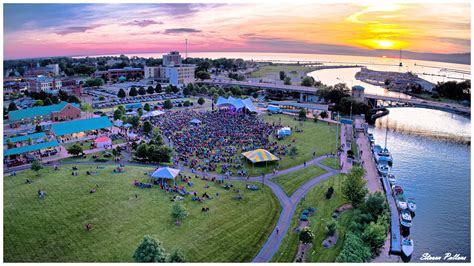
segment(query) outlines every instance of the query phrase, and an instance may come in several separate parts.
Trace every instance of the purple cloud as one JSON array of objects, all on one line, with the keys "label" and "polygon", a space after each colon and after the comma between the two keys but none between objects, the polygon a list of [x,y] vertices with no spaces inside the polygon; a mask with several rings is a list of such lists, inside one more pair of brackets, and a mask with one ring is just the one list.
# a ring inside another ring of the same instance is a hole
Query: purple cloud
[{"label": "purple cloud", "polygon": [[74,33],[85,32],[99,27],[103,25],[101,24],[95,24],[97,25],[83,26],[72,26],[64,28],[56,32],[56,34],[64,36],[65,35],[71,34]]},{"label": "purple cloud", "polygon": [[156,24],[163,24],[163,22],[159,22],[154,20],[149,19],[146,19],[142,20],[134,20],[127,23],[122,24],[124,25],[128,25],[132,26],[145,27]]},{"label": "purple cloud", "polygon": [[202,31],[197,29],[191,28],[172,28],[170,29],[166,29],[164,33],[165,34],[172,34],[189,33],[195,33],[202,32]]}]

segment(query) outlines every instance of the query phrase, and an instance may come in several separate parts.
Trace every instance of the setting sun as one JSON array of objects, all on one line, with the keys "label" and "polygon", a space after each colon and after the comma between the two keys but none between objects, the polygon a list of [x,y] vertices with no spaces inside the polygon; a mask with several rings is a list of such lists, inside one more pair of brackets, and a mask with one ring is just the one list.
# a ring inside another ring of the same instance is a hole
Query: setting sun
[{"label": "setting sun", "polygon": [[380,48],[392,48],[394,46],[395,42],[390,40],[374,40],[373,42]]}]

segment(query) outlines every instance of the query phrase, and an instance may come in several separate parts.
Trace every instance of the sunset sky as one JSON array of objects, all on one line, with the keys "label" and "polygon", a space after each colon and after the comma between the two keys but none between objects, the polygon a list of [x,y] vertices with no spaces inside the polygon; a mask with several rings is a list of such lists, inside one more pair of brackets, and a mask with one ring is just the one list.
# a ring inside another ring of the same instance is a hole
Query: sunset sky
[{"label": "sunset sky", "polygon": [[300,3],[296,0],[287,4],[252,4],[248,3],[236,4],[4,4],[4,59],[70,55],[88,55],[151,52],[164,52],[172,50],[184,50],[184,38],[188,39],[190,52],[287,52],[352,54],[368,49],[399,49],[427,53],[470,53],[470,7],[469,3],[439,4],[344,4]]}]

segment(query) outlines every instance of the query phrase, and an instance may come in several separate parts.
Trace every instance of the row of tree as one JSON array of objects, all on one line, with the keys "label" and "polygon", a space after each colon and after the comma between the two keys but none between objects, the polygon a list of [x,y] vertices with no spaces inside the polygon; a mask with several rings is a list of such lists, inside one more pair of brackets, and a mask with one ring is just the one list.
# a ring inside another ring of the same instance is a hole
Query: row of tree
[{"label": "row of tree", "polygon": [[389,213],[387,204],[385,198],[381,192],[374,193],[367,196],[368,192],[366,185],[366,181],[364,177],[365,173],[364,169],[360,167],[353,167],[345,178],[342,187],[342,191],[344,198],[351,202],[354,208],[353,215],[347,231],[343,247],[336,259],[336,262],[367,262],[369,258],[377,256],[387,237],[389,228]]}]

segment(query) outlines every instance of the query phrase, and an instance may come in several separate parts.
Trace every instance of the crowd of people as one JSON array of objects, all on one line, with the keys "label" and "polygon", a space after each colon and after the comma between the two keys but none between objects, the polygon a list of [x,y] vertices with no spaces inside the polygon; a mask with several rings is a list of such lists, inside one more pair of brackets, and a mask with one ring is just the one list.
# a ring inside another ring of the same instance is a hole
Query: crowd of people
[{"label": "crowd of people", "polygon": [[[276,136],[277,131],[281,126],[266,122],[257,116],[224,110],[199,112],[184,110],[185,111],[171,112],[167,113],[152,120],[155,126],[159,128],[162,134],[165,138],[173,147],[177,155],[175,156],[174,161],[194,169],[211,172],[220,170],[224,174],[228,173],[235,169],[242,173],[243,160],[239,153],[260,148],[266,149],[277,155],[286,154],[288,146],[280,145],[275,141],[270,140],[270,136]],[[201,123],[190,123],[194,119],[198,119]]]}]

